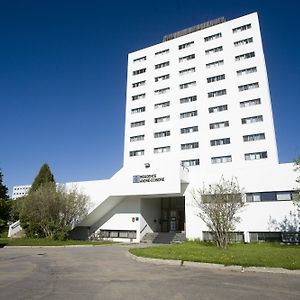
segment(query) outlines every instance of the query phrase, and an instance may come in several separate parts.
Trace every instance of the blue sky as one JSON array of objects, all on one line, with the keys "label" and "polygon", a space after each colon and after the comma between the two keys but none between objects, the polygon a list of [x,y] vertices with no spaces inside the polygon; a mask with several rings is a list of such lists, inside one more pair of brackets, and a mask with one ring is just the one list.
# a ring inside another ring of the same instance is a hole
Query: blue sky
[{"label": "blue sky", "polygon": [[280,162],[290,162],[300,154],[299,123],[300,99],[298,90],[300,82],[300,46],[298,18],[300,14],[300,2],[288,0],[283,2],[262,0],[258,1],[237,0],[215,1],[185,0],[161,1],[119,1],[35,0],[0,0],[0,102],[1,122],[0,167],[4,175],[4,183],[11,189],[13,185],[31,184],[41,165],[45,162],[49,164],[58,182],[76,181],[109,178],[122,166],[127,55],[130,52],[161,42],[162,36],[223,15],[228,20],[256,11],[259,15],[273,106],[273,110]]}]

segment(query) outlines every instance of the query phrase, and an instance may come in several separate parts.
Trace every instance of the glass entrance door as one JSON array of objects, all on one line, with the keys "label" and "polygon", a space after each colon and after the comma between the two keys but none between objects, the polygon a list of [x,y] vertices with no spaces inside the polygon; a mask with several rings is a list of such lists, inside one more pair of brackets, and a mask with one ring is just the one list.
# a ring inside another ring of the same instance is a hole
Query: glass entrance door
[{"label": "glass entrance door", "polygon": [[184,203],[184,197],[171,197],[169,198],[162,198],[161,201],[161,218],[160,222],[161,226],[161,231],[163,232],[176,231],[184,231],[185,218]]}]

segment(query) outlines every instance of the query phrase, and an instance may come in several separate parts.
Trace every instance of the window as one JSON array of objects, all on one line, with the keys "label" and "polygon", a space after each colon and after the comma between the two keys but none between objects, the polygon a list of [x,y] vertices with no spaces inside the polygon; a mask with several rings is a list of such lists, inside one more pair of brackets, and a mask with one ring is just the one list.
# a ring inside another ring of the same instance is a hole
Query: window
[{"label": "window", "polygon": [[255,57],[255,52],[248,52],[250,53],[246,53],[241,55],[235,56],[235,61],[240,61],[254,57]]},{"label": "window", "polygon": [[188,112],[180,113],[180,119],[191,117],[197,116],[197,109],[196,111],[192,111]]},{"label": "window", "polygon": [[238,89],[240,91],[244,91],[252,89],[259,88],[259,83],[257,82],[249,84],[239,86]]},{"label": "window", "polygon": [[198,132],[198,126],[190,126],[192,127],[181,128],[181,134],[191,133],[194,132]]},{"label": "window", "polygon": [[196,86],[196,81],[191,81],[193,82],[183,83],[185,84],[180,84],[179,87],[180,89],[184,89],[194,86]]},{"label": "window", "polygon": [[194,96],[184,97],[185,98],[180,98],[180,102],[181,104],[184,103],[192,102],[197,100],[197,96],[195,94]]},{"label": "window", "polygon": [[154,119],[154,123],[160,123],[170,121],[170,116],[168,115],[169,116],[158,117]]},{"label": "window", "polygon": [[257,202],[261,201],[261,196],[260,194],[262,193],[247,193],[246,196],[246,202]]},{"label": "window", "polygon": [[132,87],[135,88],[140,86],[144,86],[146,83],[145,79],[144,81],[137,82],[132,84]]},{"label": "window", "polygon": [[211,158],[211,163],[214,164],[223,163],[232,162],[232,156],[230,155],[226,156],[214,157]]},{"label": "window", "polygon": [[178,48],[180,50],[190,47],[194,44],[194,41],[190,41],[192,42],[189,42],[179,45]]},{"label": "window", "polygon": [[169,86],[168,88],[158,89],[160,90],[155,90],[155,93],[156,95],[163,94],[167,93],[170,89]]},{"label": "window", "polygon": [[164,102],[158,103],[154,105],[154,109],[157,109],[166,107],[170,106],[170,101],[168,101]]},{"label": "window", "polygon": [[132,99],[133,101],[145,98],[146,96],[146,94],[144,93],[142,94],[140,94],[132,96]]},{"label": "window", "polygon": [[154,134],[154,138],[158,138],[170,136],[170,131],[162,131],[160,132],[155,132]]},{"label": "window", "polygon": [[253,37],[241,40],[234,42],[234,46],[237,47],[243,45],[248,44],[253,42],[253,38],[251,38]]},{"label": "window", "polygon": [[252,141],[263,140],[265,139],[265,133],[256,133],[258,134],[244,135],[243,137],[243,141],[246,142]]},{"label": "window", "polygon": [[140,112],[145,112],[145,107],[141,107],[137,108],[131,109],[131,114],[142,113]]},{"label": "window", "polygon": [[171,147],[169,146],[163,146],[165,147],[160,147],[154,148],[154,152],[155,154],[160,153],[170,152]]},{"label": "window", "polygon": [[209,83],[217,81],[224,80],[225,78],[225,74],[220,75],[214,76],[207,78],[207,83]]},{"label": "window", "polygon": [[189,143],[181,144],[181,150],[187,150],[192,149],[199,148],[199,143],[197,142],[191,142],[193,143]]},{"label": "window", "polygon": [[292,197],[292,192],[288,191],[289,192],[276,192],[276,200],[281,201],[289,201],[293,200]]},{"label": "window", "polygon": [[214,53],[215,53],[223,51],[223,47],[221,46],[217,47],[211,49],[205,50],[205,54],[208,55]]},{"label": "window", "polygon": [[179,75],[184,75],[192,73],[196,72],[195,71],[195,67],[191,68],[190,68],[179,71]]},{"label": "window", "polygon": [[248,74],[257,72],[257,68],[255,67],[250,67],[252,68],[248,68],[240,70],[237,71],[237,75],[240,76]]},{"label": "window", "polygon": [[242,108],[252,106],[261,104],[261,99],[259,98],[255,99],[254,99],[243,101],[240,102],[240,107]]},{"label": "window", "polygon": [[226,89],[222,89],[224,90],[213,91],[215,92],[209,92],[208,94],[208,98],[216,97],[220,96],[225,95],[227,94]]},{"label": "window", "polygon": [[195,59],[195,54],[192,54],[187,56],[181,57],[179,58],[179,62],[187,61],[190,60]]},{"label": "window", "polygon": [[244,155],[245,159],[246,160],[256,160],[263,159],[267,158],[267,151],[264,151],[262,152],[247,153]]},{"label": "window", "polygon": [[214,113],[228,110],[228,105],[219,105],[221,106],[217,106],[208,108],[209,113]]},{"label": "window", "polygon": [[223,122],[210,123],[209,126],[210,129],[215,129],[229,127],[229,121],[221,121]]},{"label": "window", "polygon": [[155,78],[155,82],[156,82],[168,79],[170,78],[170,75],[168,74],[164,75],[156,77]]},{"label": "window", "polygon": [[158,55],[163,55],[169,53],[169,49],[166,49],[159,51],[155,53],[156,57]]},{"label": "window", "polygon": [[133,71],[133,75],[138,75],[146,72],[146,68],[144,68],[137,70]]},{"label": "window", "polygon": [[135,151],[130,151],[129,153],[130,157],[135,156],[140,156],[144,155],[144,150],[133,150]]},{"label": "window", "polygon": [[243,118],[241,120],[242,124],[248,124],[252,123],[261,122],[263,121],[263,116],[261,115],[257,115],[259,116],[255,116]]},{"label": "window", "polygon": [[155,69],[157,69],[169,66],[170,64],[170,62],[168,61],[161,63],[155,65]]},{"label": "window", "polygon": [[222,138],[224,139],[219,139],[211,140],[210,143],[211,146],[216,146],[230,144],[230,138]]},{"label": "window", "polygon": [[207,63],[206,66],[207,69],[220,66],[223,65],[224,65],[224,60],[218,60],[220,61],[210,62],[212,63]]},{"label": "window", "polygon": [[204,41],[207,42],[212,40],[217,39],[222,37],[222,34],[220,33],[216,33],[218,34],[211,35],[204,38]]},{"label": "window", "polygon": [[146,60],[146,56],[142,56],[144,57],[138,57],[140,58],[133,59],[134,64],[135,63],[139,62],[144,61]]},{"label": "window", "polygon": [[264,192],[250,193],[246,193],[246,202],[251,202],[270,201],[292,201],[293,199],[293,192],[291,191],[280,191],[272,192],[274,191],[270,192]]},{"label": "window", "polygon": [[251,28],[251,24],[245,24],[247,25],[240,26],[233,29],[232,30],[233,33],[237,33]]},{"label": "window", "polygon": [[187,160],[182,160],[181,163],[182,166],[187,167],[200,165],[200,160],[198,159],[191,159]]},{"label": "window", "polygon": [[145,136],[146,135],[137,135],[139,136],[134,136],[130,137],[130,142],[132,142],[143,141]]},{"label": "window", "polygon": [[145,121],[139,121],[135,122],[132,122],[131,124],[131,128],[142,126],[146,125],[145,124]]}]

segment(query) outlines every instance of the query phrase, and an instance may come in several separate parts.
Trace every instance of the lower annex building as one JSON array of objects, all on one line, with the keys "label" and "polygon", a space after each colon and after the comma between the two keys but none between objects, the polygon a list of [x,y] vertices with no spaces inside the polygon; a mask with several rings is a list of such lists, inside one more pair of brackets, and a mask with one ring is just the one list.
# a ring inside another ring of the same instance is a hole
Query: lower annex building
[{"label": "lower annex building", "polygon": [[191,190],[218,182],[222,176],[226,179],[237,178],[240,186],[246,191],[247,204],[241,214],[241,220],[236,229],[238,239],[243,239],[247,242],[263,239],[279,238],[287,222],[293,223],[292,216],[295,210],[292,200],[296,177],[292,163],[279,164],[269,88],[258,18],[256,12],[230,21],[220,18],[165,36],[162,43],[130,53],[128,57],[128,69],[125,130],[124,165],[111,179],[69,183],[67,187],[75,185],[90,197],[92,205],[88,215],[72,232],[73,237],[85,239],[96,233],[115,240],[139,242],[147,233],[160,232],[184,232],[188,239],[209,239],[208,229],[197,215],[199,209],[195,206]]}]

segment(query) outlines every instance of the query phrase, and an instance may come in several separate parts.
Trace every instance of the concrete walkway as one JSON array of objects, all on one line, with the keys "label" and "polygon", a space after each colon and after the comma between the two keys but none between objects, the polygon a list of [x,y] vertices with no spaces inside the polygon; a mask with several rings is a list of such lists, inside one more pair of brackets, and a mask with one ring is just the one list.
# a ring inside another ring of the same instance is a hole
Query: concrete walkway
[{"label": "concrete walkway", "polygon": [[292,274],[281,274],[246,272],[209,268],[195,268],[177,265],[156,264],[134,260],[126,253],[131,246],[111,245],[113,246],[91,247],[61,248],[6,248],[0,249],[0,299],[114,299],[243,299],[300,299],[300,276]]}]

